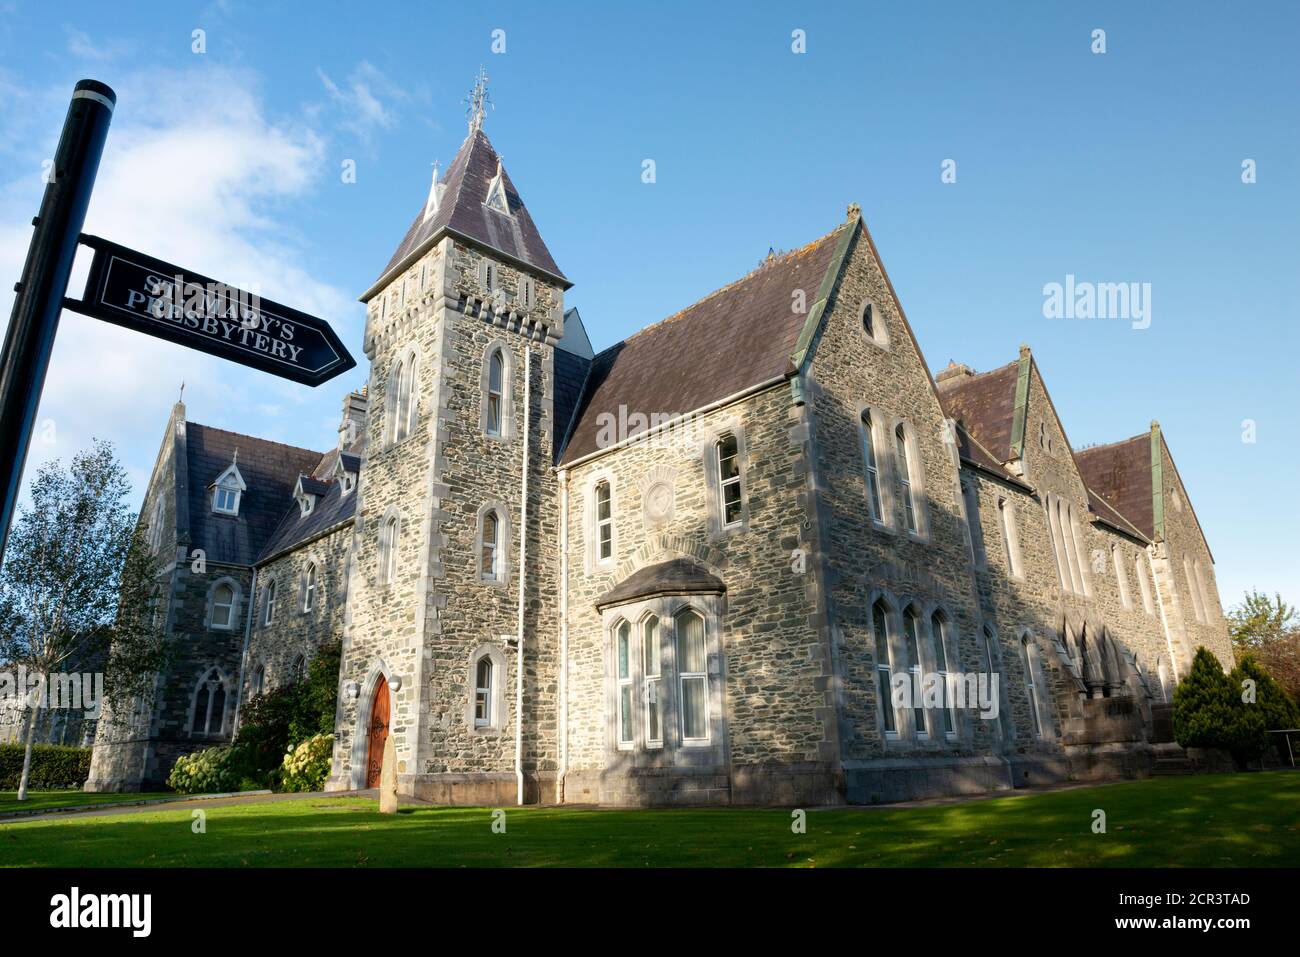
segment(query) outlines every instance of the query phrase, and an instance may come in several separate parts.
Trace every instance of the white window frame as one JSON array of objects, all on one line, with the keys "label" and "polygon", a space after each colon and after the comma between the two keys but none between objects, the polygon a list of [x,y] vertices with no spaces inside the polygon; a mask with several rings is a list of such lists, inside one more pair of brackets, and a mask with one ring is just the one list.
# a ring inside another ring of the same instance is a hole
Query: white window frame
[{"label": "white window frame", "polygon": [[[916,700],[916,690],[921,687],[922,668],[921,663],[921,630],[922,612],[914,605],[907,605],[902,609],[900,638],[908,665],[908,673],[911,686],[910,694],[913,699],[911,728],[915,740],[926,741],[930,738],[929,729],[923,702]],[[909,621],[913,624],[910,637],[908,631]]]},{"label": "white window frame", "polygon": [[277,580],[273,579],[267,583],[264,593],[264,610],[263,621],[264,627],[268,627],[274,624],[275,619],[278,585]]},{"label": "white window frame", "polygon": [[[499,582],[503,580],[503,524],[505,520],[501,510],[494,507],[484,511],[479,524],[479,537],[477,553],[477,564],[480,580],[486,582]],[[491,571],[484,570],[484,557],[490,553]],[[488,521],[490,517],[493,524],[493,532],[490,541],[488,535]]]},{"label": "white window frame", "polygon": [[213,511],[220,514],[238,515],[241,494],[241,490],[235,485],[225,483],[214,486]]},{"label": "white window frame", "polygon": [[[214,584],[211,594],[209,618],[209,629],[214,630],[230,631],[235,629],[239,599],[239,591],[233,583],[225,581],[220,581]],[[226,603],[218,602],[218,595],[224,588],[230,595],[230,601]],[[225,608],[225,624],[218,623],[217,612],[219,608]]]},{"label": "white window frame", "polygon": [[883,311],[879,308],[873,300],[869,299],[860,304],[858,312],[859,325],[865,338],[873,345],[883,350],[889,350],[889,332]]},{"label": "white window frame", "polygon": [[935,673],[940,679],[942,692],[941,707],[943,714],[943,733],[948,739],[957,738],[959,726],[949,668],[948,645],[951,626],[945,613],[941,609],[937,609],[930,614],[929,623],[931,643],[931,652],[935,659],[934,664]]},{"label": "white window frame", "polygon": [[[642,671],[645,748],[650,749],[662,749],[664,742],[664,716],[662,687],[663,669],[663,656],[661,619],[656,614],[649,614],[641,620],[638,630],[641,641],[641,655],[640,659]],[[658,726],[658,735],[652,734],[651,717],[652,705]],[[654,670],[650,658],[652,648],[654,652]]]},{"label": "white window frame", "polygon": [[630,621],[623,617],[615,626],[614,638],[615,700],[616,705],[615,726],[615,739],[618,750],[632,750],[636,743],[636,721],[634,672],[636,667],[636,646],[634,630]]},{"label": "white window frame", "polygon": [[[506,383],[507,379],[506,362],[502,348],[498,347],[491,350],[487,358],[487,387],[485,397],[485,433],[498,438],[504,435]],[[500,368],[500,379],[494,391],[492,382],[493,371],[496,366]],[[495,416],[493,411],[495,398]]]},{"label": "white window frame", "polygon": [[[495,718],[494,711],[494,690],[496,682],[496,663],[490,654],[484,652],[475,659],[473,666],[474,684],[473,727],[477,729],[493,727]],[[482,670],[485,663],[487,667],[487,683],[482,682]]]},{"label": "white window frame", "polygon": [[[718,483],[718,499],[719,519],[721,528],[726,529],[742,526],[745,521],[745,508],[740,440],[734,431],[728,430],[718,436],[714,443],[714,462]],[[735,475],[730,477],[726,476],[723,471],[723,445],[728,439],[734,445]],[[729,488],[735,490],[736,517],[728,521],[727,517]]]},{"label": "white window frame", "polygon": [[864,467],[864,480],[870,520],[875,526],[882,527],[887,525],[887,514],[882,493],[878,447],[879,416],[870,408],[864,408],[860,413],[859,419]]},{"label": "white window frame", "polygon": [[920,526],[917,510],[917,504],[913,480],[913,464],[907,427],[903,421],[895,425],[893,432],[894,455],[896,478],[901,491],[901,504],[903,508],[903,529],[911,535],[920,535]]},{"label": "white window frame", "polygon": [[[697,609],[689,605],[679,610],[673,615],[674,661],[677,673],[678,711],[679,732],[683,748],[712,746],[711,686],[708,669],[709,649],[709,618]],[[682,652],[684,648],[682,637],[681,620],[688,615],[693,615],[700,620],[703,645],[704,671],[684,671]],[[688,737],[686,733],[687,716],[685,687],[688,681],[703,683],[703,724],[706,734],[702,737]]]},{"label": "white window frame", "polygon": [[308,562],[308,564],[304,572],[302,612],[305,614],[312,613],[318,575],[318,564],[313,560]]},{"label": "white window frame", "polygon": [[[593,498],[595,533],[595,560],[597,564],[611,562],[614,558],[614,526],[612,482],[603,478],[594,485]],[[601,516],[602,489],[607,515]]]},{"label": "white window frame", "polygon": [[[881,726],[885,740],[897,740],[900,736],[898,714],[893,702],[893,659],[890,622],[893,613],[890,605],[882,598],[877,598],[870,607],[870,614],[877,693],[881,709]],[[883,635],[877,633],[876,609],[880,608],[880,623],[884,631]],[[885,653],[883,662],[880,654],[882,647]]]}]

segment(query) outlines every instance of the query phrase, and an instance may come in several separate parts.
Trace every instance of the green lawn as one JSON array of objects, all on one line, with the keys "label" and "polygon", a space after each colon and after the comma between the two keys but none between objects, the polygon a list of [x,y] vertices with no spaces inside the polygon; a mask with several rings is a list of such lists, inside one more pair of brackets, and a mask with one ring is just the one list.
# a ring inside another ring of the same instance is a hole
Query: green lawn
[{"label": "green lawn", "polygon": [[[146,812],[109,817],[0,824],[0,865],[9,866],[917,866],[1300,866],[1300,773],[1268,773],[1175,777],[923,808],[810,810],[805,835],[793,834],[789,810],[699,809],[644,810],[506,809],[506,834],[492,833],[492,809],[419,807],[391,816],[378,815],[374,801],[351,798],[321,798],[209,808],[205,833],[193,834],[190,811]],[[1092,833],[1094,808],[1107,812],[1107,834]]]},{"label": "green lawn", "polygon": [[19,802],[14,791],[0,791],[0,816],[19,811],[47,810],[86,805],[135,801],[146,799],[174,799],[176,795],[156,792],[148,793],[106,793],[100,792],[88,793],[77,790],[59,790],[55,791],[29,791],[26,800]]}]

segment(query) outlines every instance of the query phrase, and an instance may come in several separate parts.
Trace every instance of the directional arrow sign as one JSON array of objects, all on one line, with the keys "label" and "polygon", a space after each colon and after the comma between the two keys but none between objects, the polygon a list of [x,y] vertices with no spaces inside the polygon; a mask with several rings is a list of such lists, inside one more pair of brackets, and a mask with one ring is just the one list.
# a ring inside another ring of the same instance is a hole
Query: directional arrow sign
[{"label": "directional arrow sign", "polygon": [[64,299],[65,308],[180,344],[307,385],[316,386],[354,367],[355,361],[326,322],[264,298],[94,236],[82,235],[79,241],[95,251],[83,300]]}]

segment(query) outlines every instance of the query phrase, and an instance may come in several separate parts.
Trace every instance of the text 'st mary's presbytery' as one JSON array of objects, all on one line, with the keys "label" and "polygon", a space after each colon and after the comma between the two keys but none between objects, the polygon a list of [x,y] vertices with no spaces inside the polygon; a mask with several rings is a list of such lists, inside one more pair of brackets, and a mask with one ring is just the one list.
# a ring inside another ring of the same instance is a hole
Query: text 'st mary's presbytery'
[{"label": "text 'st mary's presbytery'", "polygon": [[303,347],[294,344],[295,324],[263,311],[257,295],[225,284],[188,282],[183,276],[163,277],[143,271],[138,282],[123,290],[122,306],[130,311],[149,315],[155,319],[173,322],[190,330],[291,362],[297,362]]}]

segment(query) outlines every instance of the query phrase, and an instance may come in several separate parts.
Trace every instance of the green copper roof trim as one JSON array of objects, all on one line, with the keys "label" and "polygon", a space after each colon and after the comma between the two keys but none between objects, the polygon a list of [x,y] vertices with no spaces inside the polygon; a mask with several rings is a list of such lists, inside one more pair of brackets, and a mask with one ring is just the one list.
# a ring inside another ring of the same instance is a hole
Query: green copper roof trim
[{"label": "green copper roof trim", "polygon": [[797,342],[795,351],[790,358],[795,371],[801,370],[809,349],[820,324],[820,320],[838,277],[847,258],[848,250],[862,217],[858,213],[842,227],[833,258],[824,276],[817,292],[817,298],[810,310]]},{"label": "green copper roof trim", "polygon": [[1153,506],[1153,522],[1156,541],[1164,540],[1163,473],[1161,452],[1162,442],[1159,424],[1153,424],[1151,434],[1151,455]]},{"label": "green copper roof trim", "polygon": [[1024,354],[1019,358],[1019,364],[1011,439],[1012,458],[1023,458],[1027,415],[1027,405],[1030,377],[1031,356]]}]

